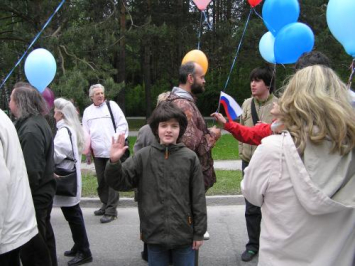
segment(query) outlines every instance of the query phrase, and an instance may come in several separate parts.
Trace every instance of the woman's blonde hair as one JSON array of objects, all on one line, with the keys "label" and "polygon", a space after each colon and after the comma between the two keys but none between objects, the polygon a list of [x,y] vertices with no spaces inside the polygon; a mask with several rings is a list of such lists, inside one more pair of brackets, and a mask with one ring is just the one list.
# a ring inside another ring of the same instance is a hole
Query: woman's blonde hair
[{"label": "woman's blonde hair", "polygon": [[325,66],[315,65],[299,70],[289,81],[279,101],[281,116],[287,130],[289,130],[300,153],[303,154],[306,144],[308,140],[316,144],[320,143],[326,138],[331,140],[332,144],[332,148],[331,152],[337,152],[342,155],[347,153],[355,147],[355,112],[350,103],[350,99],[348,90],[346,86],[340,79],[333,70]]}]

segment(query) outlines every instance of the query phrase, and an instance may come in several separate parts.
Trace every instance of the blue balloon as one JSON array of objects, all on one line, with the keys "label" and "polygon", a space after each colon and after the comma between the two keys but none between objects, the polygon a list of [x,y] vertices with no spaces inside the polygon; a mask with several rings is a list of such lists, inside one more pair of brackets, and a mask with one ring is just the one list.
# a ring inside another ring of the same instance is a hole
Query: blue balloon
[{"label": "blue balloon", "polygon": [[274,46],[275,38],[270,31],[263,35],[259,42],[259,49],[260,53],[264,60],[265,60],[270,63],[276,63],[274,52]]},{"label": "blue balloon", "polygon": [[333,35],[343,46],[346,52],[350,55],[355,58],[355,28],[354,24],[355,8],[355,0],[330,0],[327,7],[327,11],[326,15],[328,27]]},{"label": "blue balloon", "polygon": [[262,16],[265,24],[269,31],[276,37],[277,33],[286,25],[297,21],[300,13],[300,8],[298,0],[265,0],[262,10]]},{"label": "blue balloon", "polygon": [[54,78],[56,73],[56,62],[52,54],[48,50],[40,48],[31,52],[26,59],[24,67],[26,77],[31,85],[35,87],[41,94],[45,89],[51,82]]},{"label": "blue balloon", "polygon": [[295,22],[287,25],[280,30],[275,39],[274,51],[275,55],[276,63],[285,64],[290,64],[295,63],[302,54],[306,52],[310,52],[313,48],[314,44],[314,35],[310,27],[302,23]]}]

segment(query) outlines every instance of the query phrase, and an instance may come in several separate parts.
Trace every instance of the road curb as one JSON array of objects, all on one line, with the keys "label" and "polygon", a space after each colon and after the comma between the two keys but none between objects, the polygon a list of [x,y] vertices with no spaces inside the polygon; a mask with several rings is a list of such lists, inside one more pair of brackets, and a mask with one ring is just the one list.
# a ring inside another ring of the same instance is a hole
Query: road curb
[{"label": "road curb", "polygon": [[[244,197],[241,195],[227,195],[225,196],[208,196],[206,197],[207,201],[207,206],[217,206],[238,205],[243,205],[245,204]],[[81,198],[80,206],[86,208],[100,208],[101,204],[99,198],[92,198],[85,197]],[[134,207],[138,206],[137,205],[137,201],[136,203],[133,198],[129,198],[123,197],[125,198],[120,198],[118,205],[119,208]]]}]

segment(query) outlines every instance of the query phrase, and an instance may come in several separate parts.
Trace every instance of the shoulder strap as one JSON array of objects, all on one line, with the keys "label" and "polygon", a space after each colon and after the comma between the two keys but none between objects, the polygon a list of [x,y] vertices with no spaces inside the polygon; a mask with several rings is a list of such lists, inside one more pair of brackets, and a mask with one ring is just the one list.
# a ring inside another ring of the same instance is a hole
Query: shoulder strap
[{"label": "shoulder strap", "polygon": [[251,113],[254,125],[256,125],[259,120],[258,114],[257,114],[254,100],[252,97],[251,102]]},{"label": "shoulder strap", "polygon": [[[73,147],[72,136],[71,132],[68,127],[64,126],[67,130],[69,135],[72,147],[73,158],[70,158],[68,157],[64,159],[72,161],[75,163],[77,162],[77,159],[76,161]],[[74,163],[74,168],[75,166],[75,165]]]},{"label": "shoulder strap", "polygon": [[107,99],[106,103],[109,110],[110,114],[114,129],[114,132],[116,132],[116,127],[114,118],[111,108],[109,99],[108,101]]}]

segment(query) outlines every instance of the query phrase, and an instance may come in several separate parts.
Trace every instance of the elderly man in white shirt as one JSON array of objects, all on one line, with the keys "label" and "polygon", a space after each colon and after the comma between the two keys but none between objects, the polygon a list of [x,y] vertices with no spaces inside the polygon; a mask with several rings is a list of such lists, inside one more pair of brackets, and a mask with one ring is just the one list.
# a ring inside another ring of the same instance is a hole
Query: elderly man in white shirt
[{"label": "elderly man in white shirt", "polygon": [[[95,167],[97,176],[98,186],[98,194],[102,205],[100,209],[93,212],[97,216],[103,216],[100,220],[101,223],[107,223],[117,219],[117,210],[116,210],[119,198],[119,194],[107,185],[104,178],[104,173],[106,164],[110,157],[109,153],[113,136],[124,133],[127,140],[129,132],[128,129],[128,124],[122,111],[115,101],[105,101],[105,88],[100,84],[95,84],[90,87],[89,91],[89,95],[93,103],[84,110],[83,119],[82,121],[84,130],[90,136],[91,146],[91,151],[87,155],[87,163],[91,164],[91,155],[94,159]],[[129,157],[129,150],[128,152],[123,160]]]}]

